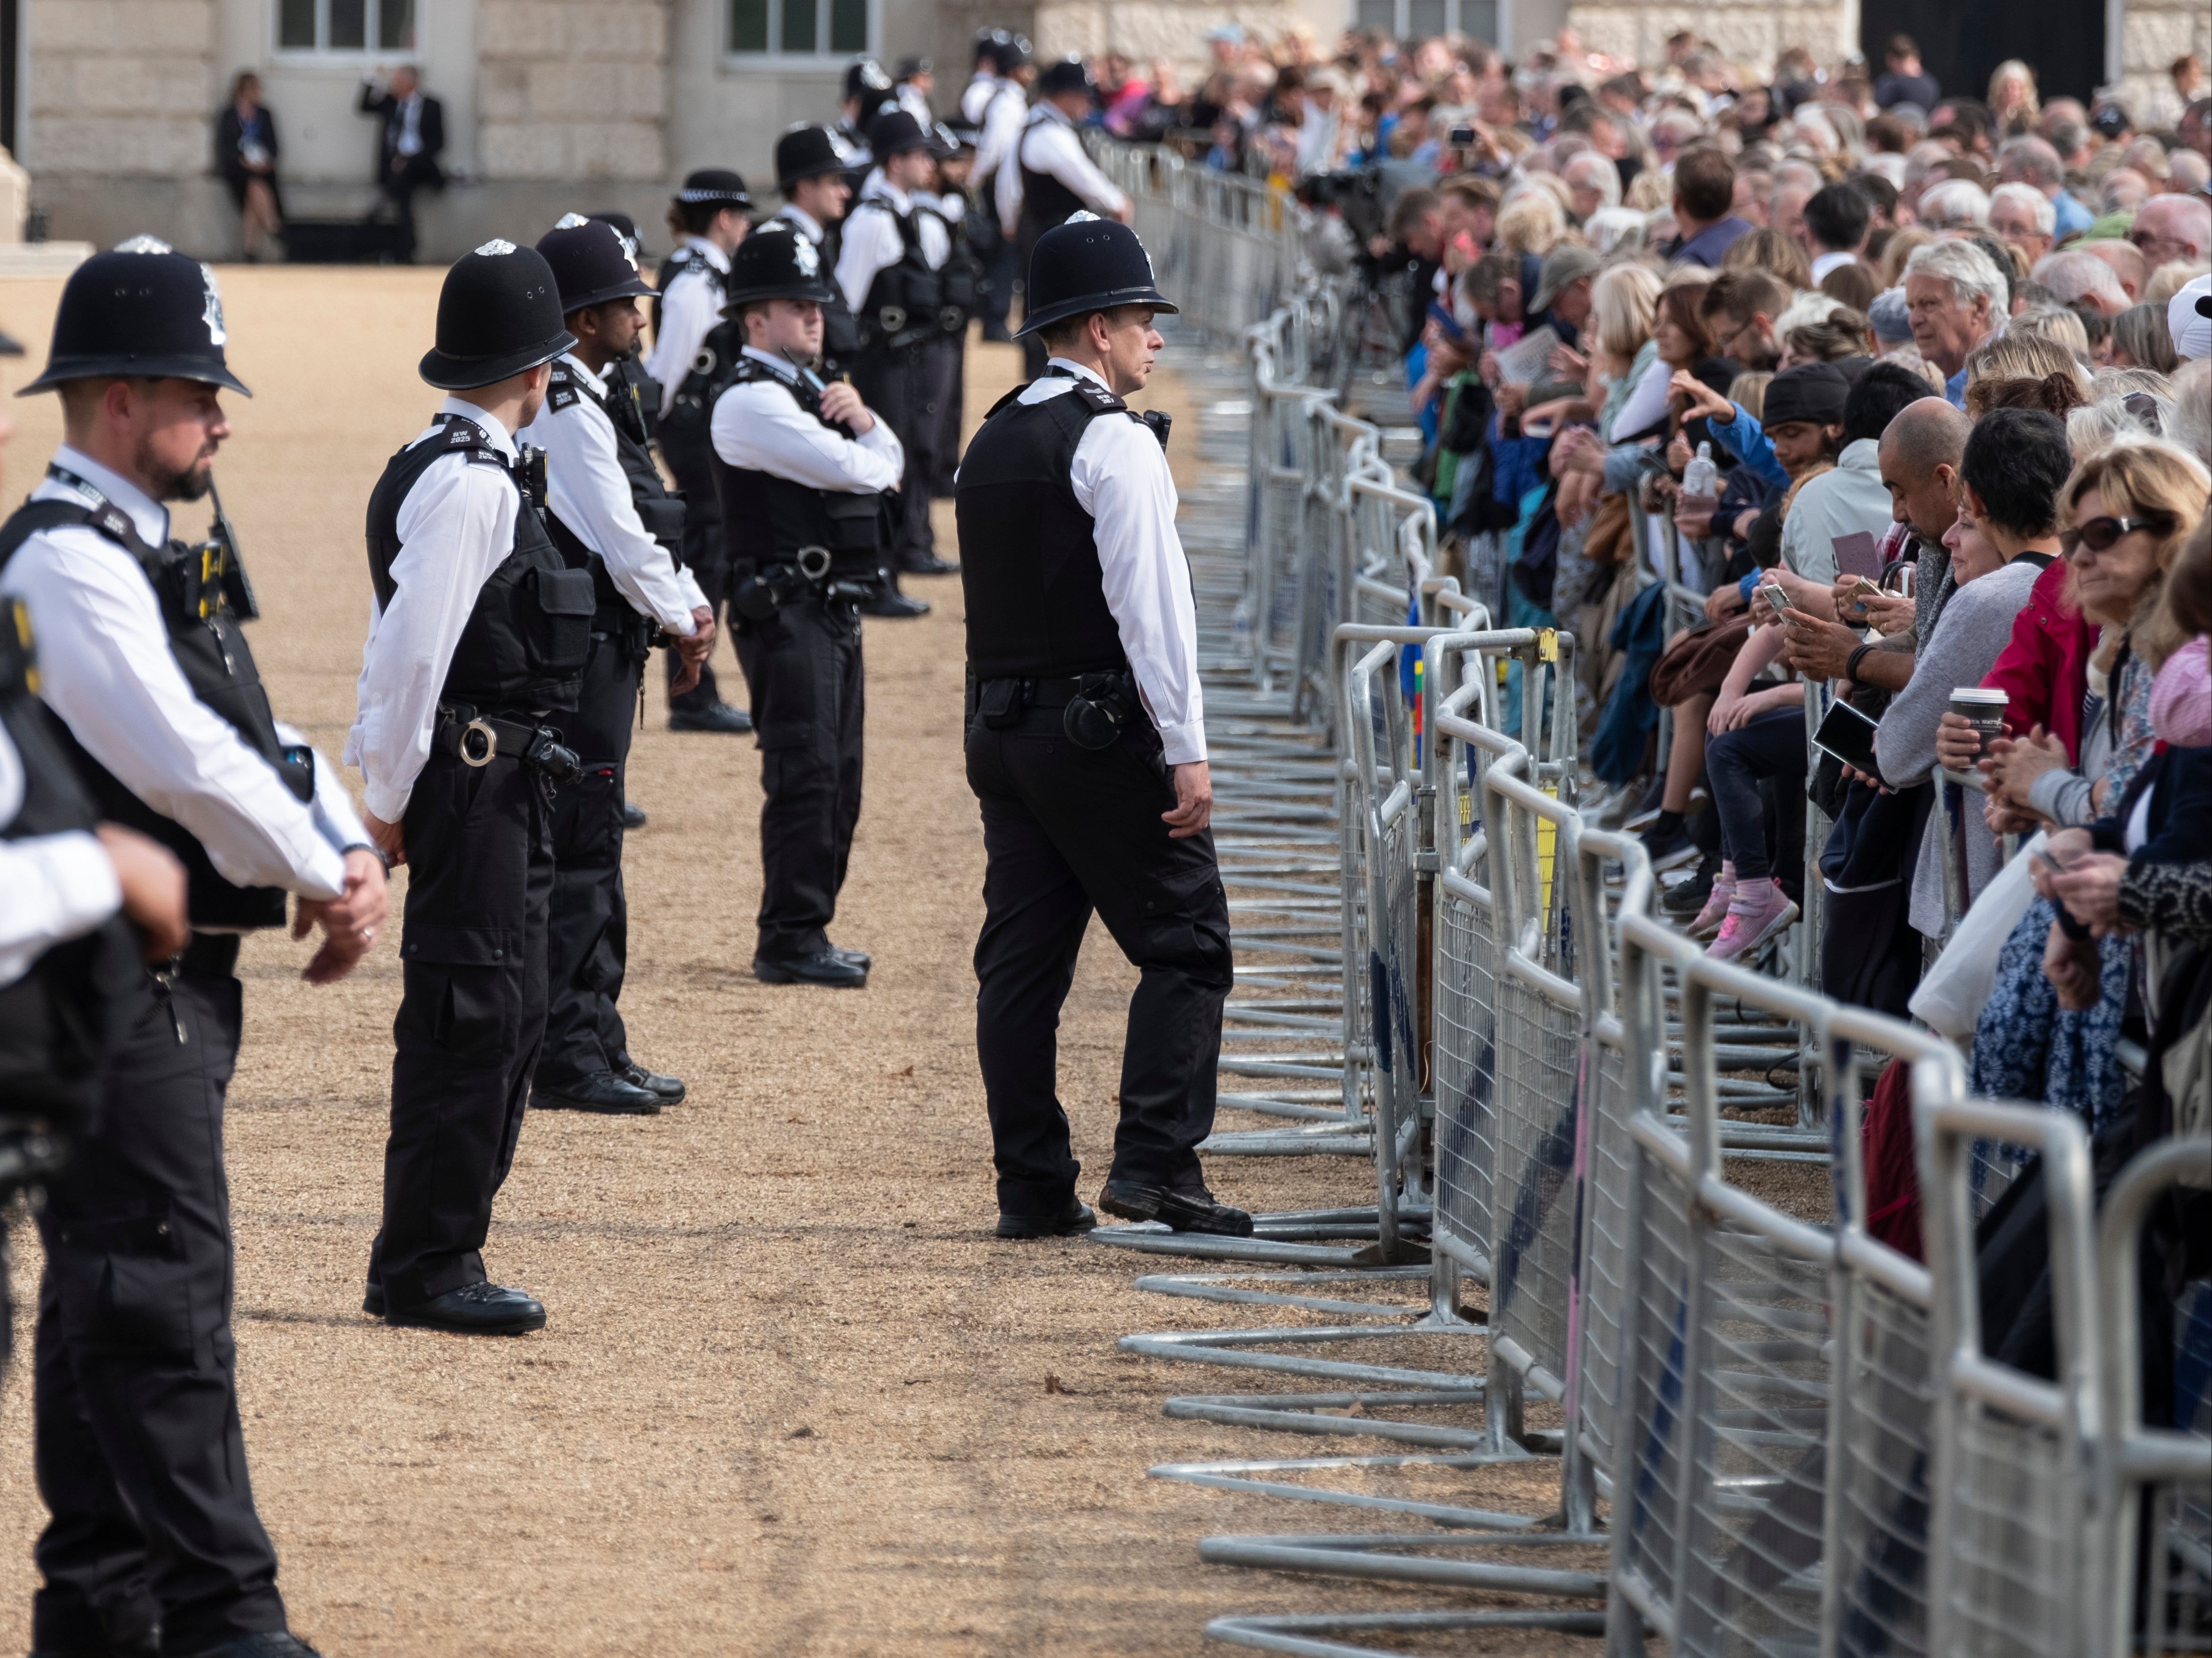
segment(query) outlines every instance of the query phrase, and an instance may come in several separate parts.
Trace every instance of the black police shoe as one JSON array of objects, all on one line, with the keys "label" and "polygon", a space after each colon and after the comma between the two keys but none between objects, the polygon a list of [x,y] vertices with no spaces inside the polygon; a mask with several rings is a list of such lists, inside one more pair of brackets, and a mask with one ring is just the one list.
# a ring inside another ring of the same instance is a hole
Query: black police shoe
[{"label": "black police shoe", "polygon": [[110,1634],[97,1647],[74,1646],[67,1648],[42,1648],[32,1649],[27,1658],[158,1658],[159,1639],[157,1631],[150,1630],[141,1634],[120,1638]]},{"label": "black police shoe", "polygon": [[1181,1192],[1158,1187],[1109,1180],[1103,1188],[1099,1206],[1113,1214],[1134,1221],[1158,1221],[1175,1230],[1235,1236],[1250,1236],[1254,1230],[1251,1217],[1245,1212],[1218,1203],[1206,1191]]},{"label": "black police shoe", "polygon": [[455,1333],[519,1334],[544,1328],[547,1321],[544,1307],[526,1292],[484,1282],[462,1287],[414,1306],[386,1309],[386,1322],[396,1327],[439,1328]]},{"label": "black police shoe", "polygon": [[672,1076],[651,1072],[625,1054],[615,1067],[617,1073],[635,1086],[654,1094],[665,1104],[679,1103],[686,1096],[686,1086],[681,1080]]},{"label": "black police shoe", "polygon": [[701,709],[677,708],[671,711],[668,728],[672,732],[692,732],[728,734],[747,734],[755,729],[749,713],[727,704],[719,702]]},{"label": "black police shoe", "polygon": [[622,810],[622,822],[626,831],[641,830],[648,822],[647,814],[642,808],[625,801]]},{"label": "black police shoe", "polygon": [[929,576],[958,574],[960,568],[959,563],[930,554],[908,562],[902,567],[902,574]]},{"label": "black police shoe", "polygon": [[315,1649],[287,1632],[280,1631],[246,1635],[196,1652],[191,1658],[320,1658]]},{"label": "black police shoe", "polygon": [[830,944],[828,953],[854,964],[865,971],[872,966],[872,957],[866,951],[845,949]]},{"label": "black police shoe", "polygon": [[1072,1194],[1061,1212],[1050,1216],[1019,1215],[1001,1212],[997,1220],[996,1235],[1000,1239],[1019,1240],[1073,1236],[1092,1230],[1098,1222],[1095,1211]]},{"label": "black police shoe", "polygon": [[653,1114],[660,1110],[664,1101],[660,1095],[610,1070],[554,1085],[534,1085],[529,1102],[532,1109],[571,1110],[606,1114]]},{"label": "black police shoe", "polygon": [[928,614],[932,607],[927,603],[895,592],[885,592],[860,604],[858,609],[862,615],[894,619],[910,619]]},{"label": "black police shoe", "polygon": [[811,984],[830,987],[864,988],[868,976],[868,969],[832,951],[828,950],[774,959],[758,955],[753,959],[752,970],[757,980],[771,984]]}]

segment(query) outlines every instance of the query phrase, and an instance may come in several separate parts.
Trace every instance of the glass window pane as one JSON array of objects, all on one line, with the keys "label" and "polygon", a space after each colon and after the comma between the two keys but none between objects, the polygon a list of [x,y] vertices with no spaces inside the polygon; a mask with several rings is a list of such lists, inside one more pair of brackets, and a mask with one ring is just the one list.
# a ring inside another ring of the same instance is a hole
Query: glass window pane
[{"label": "glass window pane", "polygon": [[377,38],[380,49],[412,52],[416,46],[415,0],[379,0]]},{"label": "glass window pane", "polygon": [[368,0],[328,0],[329,33],[325,46],[331,50],[364,50],[368,40],[366,11]]},{"label": "glass window pane", "polygon": [[1474,39],[1495,44],[1498,39],[1497,0],[1458,0],[1458,29]]},{"label": "glass window pane", "polygon": [[769,11],[767,0],[730,0],[730,50],[734,52],[765,52],[769,48]]},{"label": "glass window pane", "polygon": [[1443,33],[1446,27],[1445,0],[1412,0],[1408,10],[1408,38],[1416,39],[1431,38]]},{"label": "glass window pane", "polygon": [[817,52],[817,0],[781,0],[780,50],[786,52],[811,53]]},{"label": "glass window pane", "polygon": [[317,0],[280,0],[278,29],[279,47],[289,49],[313,50],[317,46],[316,30]]},{"label": "glass window pane", "polygon": [[1396,13],[1395,0],[1358,0],[1356,25],[1358,28],[1377,30],[1388,33],[1395,33],[1396,30]]},{"label": "glass window pane", "polygon": [[830,51],[840,54],[865,52],[867,48],[867,0],[831,0],[830,32]]}]

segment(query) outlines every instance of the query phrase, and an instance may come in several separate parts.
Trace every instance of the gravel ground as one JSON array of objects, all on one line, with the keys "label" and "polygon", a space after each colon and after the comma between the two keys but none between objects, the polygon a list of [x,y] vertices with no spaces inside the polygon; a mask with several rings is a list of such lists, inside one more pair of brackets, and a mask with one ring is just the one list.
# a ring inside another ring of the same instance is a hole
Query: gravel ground
[{"label": "gravel ground", "polygon": [[[294,1626],[331,1655],[1198,1653],[1206,1618],[1232,1611],[1453,1605],[1431,1592],[1273,1577],[1199,1564],[1194,1543],[1211,1532],[1348,1529],[1350,1517],[1144,1479],[1150,1462],[1370,1448],[1163,1420],[1166,1394],[1246,1384],[1114,1351],[1124,1332],[1237,1324],[1238,1310],[1137,1294],[1127,1254],[1081,1243],[999,1243],[969,1013],[982,853],[958,752],[962,650],[957,578],[913,584],[938,609],[920,623],[872,623],[867,798],[836,937],[878,963],[864,993],[760,987],[748,974],[757,887],[757,756],[748,741],[667,734],[656,681],[629,786],[653,821],[630,841],[631,973],[623,1004],[637,1054],[690,1080],[690,1099],[655,1120],[533,1117],[493,1221],[489,1269],[547,1302],[550,1327],[526,1339],[477,1340],[389,1329],[358,1312],[362,1272],[377,1216],[397,963],[389,941],[343,987],[314,991],[296,978],[307,948],[264,934],[246,950],[246,1037],[230,1110],[241,1402],[262,1513],[278,1544]],[[237,431],[219,471],[266,615],[252,636],[276,708],[335,756],[349,719],[368,603],[359,525],[378,471],[435,405],[413,367],[431,337],[437,272],[238,269],[223,273],[234,366],[259,397],[230,401]],[[1110,1142],[1123,1009],[1134,975],[1095,931],[1063,1023],[1063,1090],[1092,1194]],[[23,1647],[39,1504],[30,1481],[27,1373],[18,1365],[0,1397],[0,1649]],[[1257,1209],[1358,1201],[1362,1171],[1340,1164],[1268,1159],[1216,1167],[1217,1187]],[[58,436],[56,403],[17,403],[5,489],[20,498]],[[43,349],[58,283],[0,283],[0,326]],[[971,416],[1013,382],[1014,350],[972,349]],[[1446,1500],[1534,1499],[1502,1477],[1427,1476]],[[1510,1634],[1477,1649],[1553,1652],[1584,1643]],[[35,1235],[14,1228],[19,1290],[39,1272]],[[1431,1341],[1414,1362],[1456,1362]]]}]

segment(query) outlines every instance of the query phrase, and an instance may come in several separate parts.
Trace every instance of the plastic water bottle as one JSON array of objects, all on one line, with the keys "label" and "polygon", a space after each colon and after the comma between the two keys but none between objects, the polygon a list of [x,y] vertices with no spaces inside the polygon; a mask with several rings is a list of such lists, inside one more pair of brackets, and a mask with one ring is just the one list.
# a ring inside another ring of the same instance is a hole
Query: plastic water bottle
[{"label": "plastic water bottle", "polygon": [[1717,497],[1717,469],[1711,456],[1710,440],[1698,443],[1696,457],[1686,466],[1681,487],[1683,495],[1699,497]]}]

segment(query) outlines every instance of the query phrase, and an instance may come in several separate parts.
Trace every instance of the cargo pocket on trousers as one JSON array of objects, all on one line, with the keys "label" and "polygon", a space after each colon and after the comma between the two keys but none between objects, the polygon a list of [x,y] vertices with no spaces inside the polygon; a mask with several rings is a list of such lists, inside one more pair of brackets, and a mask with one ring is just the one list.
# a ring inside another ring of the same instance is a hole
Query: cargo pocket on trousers
[{"label": "cargo pocket on trousers", "polygon": [[805,749],[814,744],[816,731],[815,668],[805,653],[795,646],[769,653],[761,665],[759,689],[754,709],[758,745],[763,750],[776,751]]},{"label": "cargo pocket on trousers", "polygon": [[98,1347],[149,1353],[182,1353],[194,1346],[195,1334],[190,1271],[166,1213],[126,1218],[74,1218],[57,1229],[60,1239],[50,1261],[76,1334]]},{"label": "cargo pocket on trousers", "polygon": [[402,963],[410,973],[434,980],[436,1011],[429,1035],[435,1045],[458,1060],[495,1059],[505,1051],[520,967],[520,935],[510,930],[432,926],[409,926],[401,946]]}]

